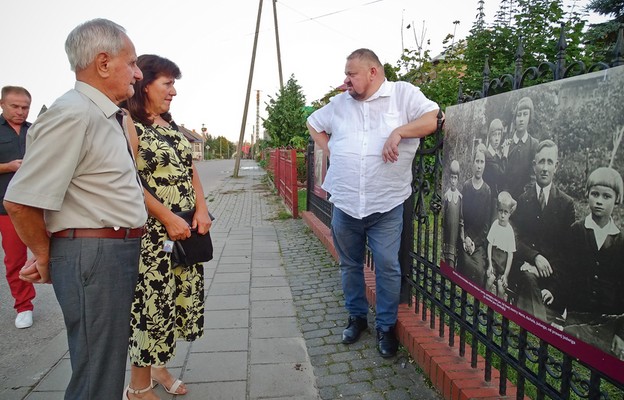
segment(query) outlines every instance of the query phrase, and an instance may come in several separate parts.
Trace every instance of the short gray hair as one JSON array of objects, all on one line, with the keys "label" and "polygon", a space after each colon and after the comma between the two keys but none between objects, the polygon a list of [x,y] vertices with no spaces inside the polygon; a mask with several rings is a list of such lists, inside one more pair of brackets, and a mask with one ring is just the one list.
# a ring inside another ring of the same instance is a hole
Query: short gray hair
[{"label": "short gray hair", "polygon": [[102,52],[106,52],[113,56],[118,55],[125,45],[124,41],[127,37],[125,29],[121,26],[109,20],[98,18],[83,23],[79,25],[70,32],[65,43],[65,48],[72,71],[82,70],[95,60],[96,55]]}]

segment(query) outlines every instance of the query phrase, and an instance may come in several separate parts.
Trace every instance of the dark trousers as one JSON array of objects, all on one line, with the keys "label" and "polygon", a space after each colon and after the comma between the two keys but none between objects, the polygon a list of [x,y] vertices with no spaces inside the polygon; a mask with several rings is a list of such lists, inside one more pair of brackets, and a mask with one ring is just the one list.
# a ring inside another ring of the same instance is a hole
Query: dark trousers
[{"label": "dark trousers", "polygon": [[72,370],[72,375],[65,394],[65,400],[73,400],[118,399],[122,397],[130,329],[130,310],[137,278],[140,243],[140,238],[130,239],[90,239],[52,238],[50,249],[50,273],[55,293],[63,312],[67,333]]}]

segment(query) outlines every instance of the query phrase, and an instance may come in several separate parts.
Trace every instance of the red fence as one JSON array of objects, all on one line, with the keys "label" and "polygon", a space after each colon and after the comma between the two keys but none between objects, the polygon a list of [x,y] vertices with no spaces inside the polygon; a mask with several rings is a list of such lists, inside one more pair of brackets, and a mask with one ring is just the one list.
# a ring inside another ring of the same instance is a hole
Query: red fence
[{"label": "red fence", "polygon": [[287,208],[291,211],[293,218],[298,218],[298,195],[297,172],[297,153],[295,149],[274,149],[270,151],[270,155],[268,168],[273,174],[275,187],[279,195],[283,200]]}]

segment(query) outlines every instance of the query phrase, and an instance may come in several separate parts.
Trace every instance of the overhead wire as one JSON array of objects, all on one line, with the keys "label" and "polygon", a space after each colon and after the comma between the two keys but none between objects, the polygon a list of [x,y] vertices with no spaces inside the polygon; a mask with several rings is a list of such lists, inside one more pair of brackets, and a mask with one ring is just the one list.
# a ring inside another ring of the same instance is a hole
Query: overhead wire
[{"label": "overhead wire", "polygon": [[317,20],[324,18],[335,15],[350,11],[357,8],[364,7],[377,3],[385,1],[386,0],[374,0],[362,4],[330,12],[320,15],[312,17],[302,12],[287,4],[282,1],[279,1],[279,4],[306,18],[299,21],[293,23],[302,23],[311,21],[350,39],[354,41],[360,40],[348,35],[343,32],[339,31],[332,27]]}]

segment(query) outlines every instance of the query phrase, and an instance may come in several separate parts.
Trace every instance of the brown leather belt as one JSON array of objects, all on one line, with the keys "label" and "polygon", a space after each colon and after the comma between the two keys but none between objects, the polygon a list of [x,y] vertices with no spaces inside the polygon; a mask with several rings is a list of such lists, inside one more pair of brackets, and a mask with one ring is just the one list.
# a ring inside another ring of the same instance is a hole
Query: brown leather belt
[{"label": "brown leather belt", "polygon": [[144,229],[142,228],[119,228],[117,229],[111,227],[107,228],[101,228],[89,229],[85,228],[67,229],[52,233],[50,237],[61,238],[98,238],[117,239],[138,238],[142,236]]}]

